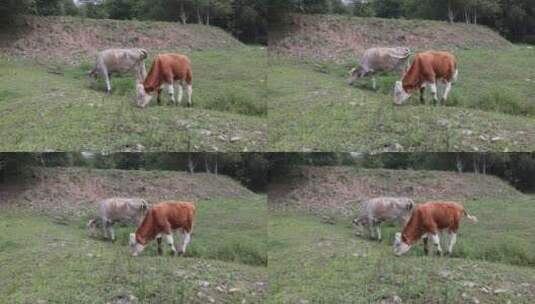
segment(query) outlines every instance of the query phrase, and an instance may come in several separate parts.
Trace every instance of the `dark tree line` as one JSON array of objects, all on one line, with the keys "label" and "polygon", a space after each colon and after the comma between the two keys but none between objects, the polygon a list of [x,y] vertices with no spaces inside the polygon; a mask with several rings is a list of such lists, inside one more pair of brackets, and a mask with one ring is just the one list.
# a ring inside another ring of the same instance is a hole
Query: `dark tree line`
[{"label": "dark tree line", "polygon": [[267,0],[78,0],[81,5],[76,6],[72,0],[3,0],[0,4],[0,22],[12,24],[20,14],[32,14],[44,16],[53,15],[69,15],[100,19],[105,18],[125,20],[152,20],[211,25],[221,27],[230,32],[240,40],[250,43],[267,43]]},{"label": "dark tree line", "polygon": [[331,14],[340,14],[365,17],[420,19],[443,20],[451,22],[461,22],[486,25],[496,30],[509,39],[514,41],[521,42],[535,43],[535,1],[531,0],[354,0],[350,1],[334,0],[273,0],[272,6],[274,14],[278,16],[282,13]]},{"label": "dark tree line", "polygon": [[0,183],[26,178],[33,167],[55,167],[59,166],[70,167],[74,166],[101,169],[146,170],[161,170],[184,171],[192,173],[201,173],[222,174],[232,177],[253,191],[264,191],[267,184],[268,157],[261,153],[122,153],[104,154],[82,153],[0,153]]},{"label": "dark tree line", "polygon": [[367,168],[402,169],[423,170],[433,170],[467,172],[478,174],[488,174],[497,176],[505,180],[515,187],[522,191],[535,191],[535,153],[476,153],[460,152],[458,153],[384,153],[375,155],[358,153],[280,153],[270,154],[270,178],[273,179],[279,176],[288,174],[295,166],[303,165],[320,166],[356,166]]}]

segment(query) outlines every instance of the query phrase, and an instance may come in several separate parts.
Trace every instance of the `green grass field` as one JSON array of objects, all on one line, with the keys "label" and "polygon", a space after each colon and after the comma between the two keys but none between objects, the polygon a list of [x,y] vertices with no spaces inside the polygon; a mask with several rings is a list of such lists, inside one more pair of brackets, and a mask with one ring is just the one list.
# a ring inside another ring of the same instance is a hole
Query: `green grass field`
[{"label": "green grass field", "polygon": [[0,260],[2,267],[0,274],[1,303],[135,303],[131,302],[118,302],[133,296],[137,298],[139,303],[211,303],[263,303],[267,293],[267,224],[265,195],[257,199],[245,200],[222,200],[200,201],[197,206],[197,217],[191,242],[185,257],[171,257],[168,248],[164,247],[164,256],[157,256],[155,243],[151,243],[138,258],[129,257],[128,244],[128,235],[135,227],[115,227],[119,239],[114,243],[86,236],[85,219],[74,218],[62,219],[31,213],[18,208],[1,212],[0,221]]},{"label": "green grass field", "polygon": [[428,105],[420,105],[417,93],[404,106],[394,106],[392,100],[393,83],[401,77],[395,73],[378,76],[378,92],[371,91],[371,80],[362,80],[352,87],[345,83],[349,66],[299,61],[275,56],[270,58],[269,81],[269,149],[276,151],[380,151],[386,150],[403,151],[532,151],[535,147],[535,50],[520,45],[506,50],[477,50],[455,51],[459,67],[459,81],[454,84],[447,107],[430,106],[431,97],[427,95]]},{"label": "green grass field", "polygon": [[[112,96],[105,96],[103,80],[95,87],[84,74],[91,68],[92,62],[86,62],[77,67],[52,64],[41,65],[29,60],[15,59],[11,57],[0,57],[0,111],[3,115],[0,123],[1,151],[95,150],[100,151],[226,151],[262,151],[267,141],[266,99],[267,89],[265,70],[267,66],[266,52],[262,47],[250,46],[246,47],[187,52],[192,61],[194,78],[193,108],[185,108],[185,99],[182,106],[157,106],[155,99],[147,109],[141,109],[134,105],[135,81],[130,75],[112,77]],[[152,62],[152,56],[146,63],[148,70]]]},{"label": "green grass field", "polygon": [[473,223],[467,220],[463,221],[452,258],[424,256],[421,246],[412,248],[406,256],[395,257],[392,252],[393,235],[400,229],[394,226],[383,225],[383,241],[379,243],[356,235],[350,223],[350,218],[335,218],[335,224],[326,224],[318,217],[296,213],[274,211],[270,214],[269,229],[269,281],[271,293],[268,303],[378,303],[395,295],[399,296],[403,303],[489,303],[534,303],[535,297],[535,245],[531,240],[535,230],[531,223],[535,205],[534,200],[504,201],[486,199],[466,203],[467,210],[479,218],[479,223]]}]

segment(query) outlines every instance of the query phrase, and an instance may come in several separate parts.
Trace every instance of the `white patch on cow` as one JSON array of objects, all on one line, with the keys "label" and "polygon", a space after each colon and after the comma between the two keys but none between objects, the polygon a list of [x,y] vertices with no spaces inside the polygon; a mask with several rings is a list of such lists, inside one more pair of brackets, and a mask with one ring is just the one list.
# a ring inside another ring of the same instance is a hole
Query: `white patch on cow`
[{"label": "white patch on cow", "polygon": [[136,256],[143,251],[144,247],[144,246],[138,243],[136,239],[135,233],[130,233],[129,238],[129,246],[131,254],[131,255],[135,257]]},{"label": "white patch on cow", "polygon": [[178,87],[177,85],[178,91],[178,103],[181,104],[183,97],[183,90],[182,83],[178,83]]},{"label": "white patch on cow", "polygon": [[181,232],[181,252],[183,255],[186,251],[186,249],[190,241],[190,233],[186,232],[182,231],[184,232]]},{"label": "white patch on cow", "polygon": [[433,98],[437,103],[438,99],[437,92],[437,87],[436,83],[429,83],[427,84],[433,96]]},{"label": "white patch on cow", "polygon": [[170,234],[166,234],[165,237],[166,241],[170,246],[173,253],[174,255],[176,252],[176,248],[174,244],[174,240],[173,235],[171,232]]},{"label": "white patch on cow", "polygon": [[167,90],[173,103],[176,103],[176,101],[174,93],[174,87],[173,83],[169,84],[166,84]]},{"label": "white patch on cow", "polygon": [[456,241],[456,237],[457,237],[456,233],[452,232],[450,232],[449,235],[448,253],[450,255],[451,255],[454,244],[455,246]]},{"label": "white patch on cow", "polygon": [[404,103],[410,96],[403,88],[402,83],[401,81],[396,81],[394,89],[394,102],[396,105],[400,105]]},{"label": "white patch on cow", "polygon": [[438,235],[438,233],[434,233],[436,234],[430,234],[431,239],[433,243],[436,248],[437,252],[441,255],[442,253],[442,249],[440,243],[440,239]]},{"label": "white patch on cow", "polygon": [[138,106],[144,108],[149,104],[152,98],[152,95],[146,93],[144,86],[142,83],[138,83],[136,86],[137,96],[136,98]]},{"label": "white patch on cow", "polygon": [[400,256],[404,254],[409,251],[409,250],[412,246],[407,244],[401,240],[401,232],[400,234],[399,232],[395,234],[395,239],[393,249],[394,253],[396,256]]},{"label": "white patch on cow", "polygon": [[188,105],[192,106],[192,85],[187,85],[188,102]]},{"label": "white patch on cow", "polygon": [[451,89],[451,82],[447,82],[445,86],[443,97],[443,100],[446,101],[448,97],[449,93]]}]

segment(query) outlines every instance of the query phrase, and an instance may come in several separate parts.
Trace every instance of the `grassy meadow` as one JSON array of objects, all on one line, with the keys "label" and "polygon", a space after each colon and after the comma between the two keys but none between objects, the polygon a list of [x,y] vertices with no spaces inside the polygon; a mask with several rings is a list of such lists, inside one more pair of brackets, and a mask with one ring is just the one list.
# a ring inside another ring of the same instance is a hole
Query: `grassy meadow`
[{"label": "grassy meadow", "polygon": [[[38,63],[32,60],[4,56],[0,57],[0,112],[4,114],[0,123],[0,151],[76,151],[85,150],[108,151],[224,151],[262,150],[267,141],[266,69],[267,65],[266,51],[262,47],[252,46],[237,47],[186,52],[192,61],[193,76],[193,108],[186,108],[185,96],[181,107],[167,105],[168,95],[164,94],[163,106],[157,106],[155,97],[147,109],[138,108],[135,104],[135,81],[131,75],[112,76],[112,95],[105,95],[103,80],[93,85],[85,73],[92,68],[93,59],[89,59],[77,66],[49,63]],[[151,52],[146,64],[149,70],[155,52]]]},{"label": "grassy meadow", "polygon": [[271,212],[269,224],[269,281],[271,293],[268,303],[377,303],[391,300],[395,296],[401,297],[403,303],[532,303],[535,298],[535,246],[531,240],[535,230],[531,223],[535,205],[532,199],[513,201],[485,199],[465,202],[468,211],[479,218],[478,224],[464,219],[451,257],[424,256],[421,244],[412,248],[405,256],[395,257],[392,252],[394,234],[400,229],[393,225],[382,225],[383,241],[379,242],[355,235],[350,218],[340,217],[334,219],[334,223],[325,223],[320,217],[294,212]]},{"label": "grassy meadow", "polygon": [[417,92],[404,106],[395,106],[392,101],[393,83],[401,77],[396,72],[377,75],[378,91],[373,92],[370,79],[359,80],[353,87],[345,83],[351,64],[330,64],[292,59],[276,56],[270,57],[269,78],[269,149],[277,151],[532,151],[535,146],[535,49],[517,45],[510,49],[493,50],[489,49],[461,50],[453,51],[458,60],[459,80],[453,86],[450,97],[445,107],[431,106],[431,96],[427,94],[427,105],[420,105]]},{"label": "grassy meadow", "polygon": [[240,200],[217,199],[200,201],[197,205],[197,216],[191,241],[185,257],[172,257],[166,244],[163,257],[157,255],[155,242],[151,243],[138,258],[130,257],[128,250],[128,235],[135,227],[120,227],[116,225],[117,239],[115,243],[87,237],[85,228],[86,218],[49,217],[19,208],[3,211],[0,217],[0,259],[2,266],[0,290],[3,303],[247,303],[263,303],[267,293],[267,231],[266,202],[264,196],[256,199]]}]

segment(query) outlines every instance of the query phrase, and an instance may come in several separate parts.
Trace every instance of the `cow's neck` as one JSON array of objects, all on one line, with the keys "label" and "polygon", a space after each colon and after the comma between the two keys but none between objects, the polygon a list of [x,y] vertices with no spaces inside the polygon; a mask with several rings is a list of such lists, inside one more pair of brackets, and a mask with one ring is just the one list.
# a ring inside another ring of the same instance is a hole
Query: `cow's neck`
[{"label": "cow's neck", "polygon": [[402,80],[402,84],[404,91],[408,93],[418,89],[422,86],[423,83],[418,75],[412,74],[414,75],[407,73],[403,79]]},{"label": "cow's neck", "polygon": [[402,239],[405,243],[409,245],[413,245],[415,243],[421,238],[424,233],[424,232],[421,228],[420,222],[418,217],[414,213],[410,220],[405,227],[402,232]]},{"label": "cow's neck", "polygon": [[156,237],[157,233],[151,217],[147,215],[142,223],[136,231],[135,236],[136,234],[136,240],[139,244],[144,245],[145,245]]},{"label": "cow's neck", "polygon": [[161,83],[159,75],[160,71],[157,60],[155,58],[155,61],[143,83],[145,91],[148,93],[152,92],[156,90],[160,87]]}]

